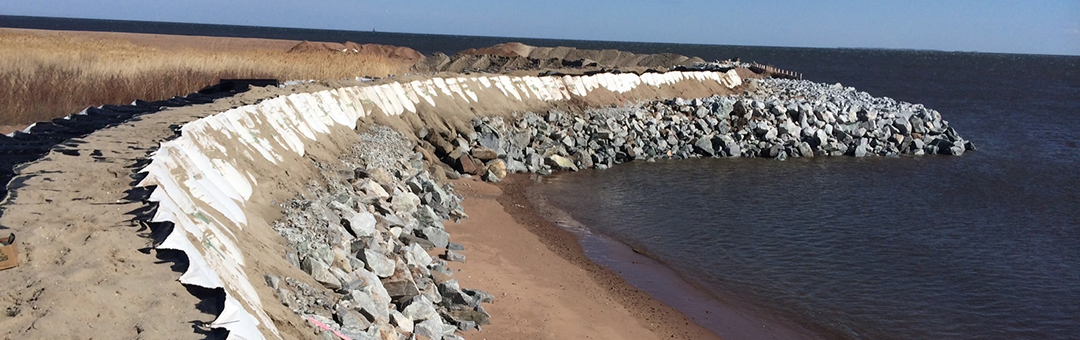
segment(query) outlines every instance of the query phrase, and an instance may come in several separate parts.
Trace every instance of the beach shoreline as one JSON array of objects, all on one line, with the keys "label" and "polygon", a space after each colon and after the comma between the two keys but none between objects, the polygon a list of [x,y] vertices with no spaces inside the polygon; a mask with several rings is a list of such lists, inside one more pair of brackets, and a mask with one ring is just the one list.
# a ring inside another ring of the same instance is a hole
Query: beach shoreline
[{"label": "beach shoreline", "polygon": [[687,274],[676,271],[671,264],[655,258],[648,252],[634,247],[609,235],[602,234],[577,220],[567,211],[554,204],[552,193],[544,191],[548,181],[558,181],[557,176],[572,174],[558,173],[528,181],[521,190],[531,208],[546,220],[551,227],[574,235],[580,246],[582,254],[590,261],[618,275],[625,284],[648,295],[653,299],[672,308],[702,327],[725,339],[782,339],[786,340],[817,339],[821,336],[765,310],[740,296],[726,295],[717,295]]},{"label": "beach shoreline", "polygon": [[473,331],[465,334],[467,338],[492,339],[634,338],[641,339],[721,339],[715,333],[695,323],[692,319],[625,282],[618,274],[588,259],[575,235],[552,224],[538,214],[529,203],[526,192],[531,183],[530,175],[518,174],[509,176],[497,185],[471,179],[453,180],[456,193],[464,198],[462,204],[470,218],[457,223],[449,222],[445,226],[455,241],[465,246],[466,263],[454,263],[452,267],[460,271],[458,279],[464,285],[485,290],[496,296],[495,302],[486,308],[490,311],[492,323],[479,332]]}]

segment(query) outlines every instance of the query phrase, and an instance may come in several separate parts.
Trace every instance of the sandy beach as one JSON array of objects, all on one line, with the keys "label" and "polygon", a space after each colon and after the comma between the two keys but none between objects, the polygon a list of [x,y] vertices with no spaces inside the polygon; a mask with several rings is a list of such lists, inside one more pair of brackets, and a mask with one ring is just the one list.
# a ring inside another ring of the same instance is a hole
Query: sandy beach
[{"label": "sandy beach", "polygon": [[496,301],[489,307],[492,323],[480,332],[472,332],[466,336],[472,339],[719,339],[716,335],[694,323],[687,317],[629,285],[615,273],[588,260],[574,236],[536,215],[524,194],[530,180],[528,175],[513,175],[498,185],[471,179],[454,180],[455,190],[465,198],[463,205],[471,217],[458,223],[446,222],[446,228],[466,249],[467,263],[453,263],[460,271],[456,274],[461,284],[489,291],[496,296]]}]

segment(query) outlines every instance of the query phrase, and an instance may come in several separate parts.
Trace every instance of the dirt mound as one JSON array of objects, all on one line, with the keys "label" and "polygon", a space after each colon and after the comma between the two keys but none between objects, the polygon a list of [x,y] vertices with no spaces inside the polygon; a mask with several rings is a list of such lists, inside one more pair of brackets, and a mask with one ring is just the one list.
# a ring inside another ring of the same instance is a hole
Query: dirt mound
[{"label": "dirt mound", "polygon": [[529,57],[531,52],[535,47],[516,42],[509,42],[478,49],[469,49],[459,52],[460,55],[494,55],[506,57]]},{"label": "dirt mound", "polygon": [[366,55],[384,56],[392,59],[396,59],[411,62],[417,62],[424,59],[424,55],[413,49],[406,47],[375,44],[360,44],[349,41],[344,43],[324,42],[313,42],[304,40],[293,47],[288,52],[293,53],[316,52],[336,52]]},{"label": "dirt mound", "polygon": [[668,53],[656,54],[639,54],[611,49],[597,50],[578,49],[573,47],[536,47],[517,42],[509,42],[478,49],[472,48],[459,52],[451,57],[438,53],[434,54],[422,63],[415,66],[417,71],[426,72],[448,71],[453,72],[481,71],[488,72],[501,72],[517,70],[556,69],[626,69],[641,68],[664,69],[682,65],[690,65],[705,61],[700,58]]}]

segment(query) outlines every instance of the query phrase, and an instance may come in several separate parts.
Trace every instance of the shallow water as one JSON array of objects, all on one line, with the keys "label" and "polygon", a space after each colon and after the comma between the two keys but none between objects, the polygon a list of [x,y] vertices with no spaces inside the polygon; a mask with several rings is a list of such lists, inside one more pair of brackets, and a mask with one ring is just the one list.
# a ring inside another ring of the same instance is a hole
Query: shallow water
[{"label": "shallow water", "polygon": [[[980,148],[961,157],[841,158],[790,159],[785,162],[763,159],[712,159],[623,164],[608,170],[551,175],[539,190],[555,205],[589,228],[648,253],[714,295],[735,297],[830,338],[874,339],[1073,338],[1080,333],[1080,201],[1076,131],[1080,130],[1080,81],[1076,73],[1079,58],[902,51],[837,51],[832,54],[816,51],[825,66],[796,68],[808,74],[830,73],[829,81],[840,81],[875,95],[922,103],[940,112],[961,135]],[[831,68],[844,58],[851,69]],[[802,54],[791,57],[792,64],[801,63]]]}]

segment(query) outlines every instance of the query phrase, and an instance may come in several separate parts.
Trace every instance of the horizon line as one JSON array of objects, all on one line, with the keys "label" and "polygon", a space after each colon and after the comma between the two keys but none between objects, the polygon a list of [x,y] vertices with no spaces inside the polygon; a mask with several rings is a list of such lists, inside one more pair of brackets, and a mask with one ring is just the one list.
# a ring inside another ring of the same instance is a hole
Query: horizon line
[{"label": "horizon line", "polygon": [[[323,31],[360,34],[423,35],[454,37],[470,37],[504,39],[545,40],[556,41],[586,42],[603,43],[639,43],[681,45],[714,46],[768,48],[811,49],[818,50],[879,50],[905,52],[935,52],[939,53],[1025,55],[1034,56],[1080,57],[1080,54],[1031,53],[951,50],[920,48],[883,47],[856,47],[852,46],[840,47],[753,45],[678,42],[639,41],[619,40],[606,40],[575,38],[521,37],[456,34],[421,32],[411,32],[377,31],[373,27],[372,31],[305,27],[248,25],[195,22],[155,21],[123,19],[111,19],[76,17],[60,17],[0,14],[0,18],[39,19],[90,21],[110,21],[124,23],[140,23],[182,25],[211,26],[259,29],[298,30]],[[211,35],[206,35],[175,33],[149,33],[145,30],[132,29],[120,31],[115,31],[91,29],[78,29],[74,31],[125,33],[202,36],[217,37],[248,38],[252,37],[225,34]],[[6,21],[0,21],[0,27],[7,28],[64,31],[69,29],[45,27],[41,25],[31,25],[34,27],[11,25]],[[268,37],[264,36],[260,39],[297,40],[284,38]],[[516,42],[508,40],[503,43]],[[489,46],[474,46],[480,48]],[[411,48],[411,46],[397,45]]]}]

